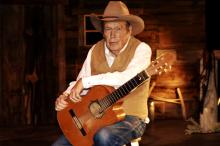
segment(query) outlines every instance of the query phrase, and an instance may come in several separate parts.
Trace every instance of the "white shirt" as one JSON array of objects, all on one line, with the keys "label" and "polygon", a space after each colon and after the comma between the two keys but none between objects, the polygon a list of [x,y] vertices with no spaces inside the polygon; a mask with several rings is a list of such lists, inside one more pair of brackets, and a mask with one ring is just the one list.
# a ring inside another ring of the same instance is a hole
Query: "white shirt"
[{"label": "white shirt", "polygon": [[[116,89],[125,83],[139,73],[148,67],[151,61],[151,53],[152,55],[151,48],[146,43],[142,42],[137,46],[134,56],[130,62],[125,70],[121,72],[118,71],[110,73],[111,72],[91,76],[91,65],[90,67],[91,57],[92,51],[95,46],[95,44],[89,51],[86,60],[85,60],[81,70],[78,75],[77,80],[81,78],[82,78],[83,88],[87,89],[96,85],[108,85],[113,87]],[[113,63],[116,57],[115,55],[111,53],[105,43],[105,56],[108,64],[110,67]],[[75,84],[76,81],[74,81],[69,84],[69,86],[65,92],[69,94],[71,90]],[[128,43],[128,41],[126,44],[120,52],[124,51]],[[84,94],[87,92],[81,92]]]}]

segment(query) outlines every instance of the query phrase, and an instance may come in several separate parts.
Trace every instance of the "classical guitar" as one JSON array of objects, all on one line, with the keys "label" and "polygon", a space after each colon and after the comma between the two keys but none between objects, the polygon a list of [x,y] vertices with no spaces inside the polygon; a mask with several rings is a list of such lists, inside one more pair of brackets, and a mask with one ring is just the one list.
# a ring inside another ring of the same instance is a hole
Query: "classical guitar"
[{"label": "classical guitar", "polygon": [[150,76],[163,73],[171,67],[171,64],[174,60],[174,54],[168,53],[162,55],[150,64],[148,68],[139,73],[127,82],[121,86],[116,90],[109,86],[95,86],[91,88],[87,94],[83,97],[81,102],[74,103],[67,99],[69,105],[64,109],[58,112],[57,113],[57,117],[59,125],[62,131],[71,144],[75,146],[93,146],[93,137],[96,132],[101,128],[119,121],[123,119],[125,115],[121,107],[122,102],[117,102],[122,98],[129,94],[133,90],[146,81]]}]

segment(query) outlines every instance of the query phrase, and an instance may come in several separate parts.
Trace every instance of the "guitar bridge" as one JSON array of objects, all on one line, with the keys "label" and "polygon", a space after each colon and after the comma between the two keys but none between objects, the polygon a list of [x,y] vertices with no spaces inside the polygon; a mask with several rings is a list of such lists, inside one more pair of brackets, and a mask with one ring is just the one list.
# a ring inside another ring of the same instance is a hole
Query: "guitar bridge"
[{"label": "guitar bridge", "polygon": [[82,124],[78,118],[75,113],[71,108],[69,111],[69,112],[72,118],[72,119],[77,127],[80,131],[83,136],[87,136],[85,135],[87,134],[82,125]]}]

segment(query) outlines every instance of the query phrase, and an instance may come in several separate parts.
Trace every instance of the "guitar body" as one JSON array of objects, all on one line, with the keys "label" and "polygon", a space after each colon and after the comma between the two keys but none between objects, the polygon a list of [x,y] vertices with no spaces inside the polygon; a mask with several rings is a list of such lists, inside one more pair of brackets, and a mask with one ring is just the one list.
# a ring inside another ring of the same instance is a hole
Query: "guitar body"
[{"label": "guitar body", "polygon": [[93,144],[93,138],[96,132],[101,128],[105,126],[110,125],[123,119],[124,119],[125,114],[122,109],[121,106],[122,102],[118,102],[113,105],[103,112],[99,112],[100,107],[98,103],[96,101],[103,98],[114,90],[112,87],[106,86],[96,86],[92,88],[91,88],[88,93],[84,96],[82,97],[82,101],[80,102],[74,103],[69,100],[68,99],[69,104],[66,108],[61,111],[57,112],[57,117],[59,125],[63,132],[66,137],[72,145],[77,146],[92,146]]}]

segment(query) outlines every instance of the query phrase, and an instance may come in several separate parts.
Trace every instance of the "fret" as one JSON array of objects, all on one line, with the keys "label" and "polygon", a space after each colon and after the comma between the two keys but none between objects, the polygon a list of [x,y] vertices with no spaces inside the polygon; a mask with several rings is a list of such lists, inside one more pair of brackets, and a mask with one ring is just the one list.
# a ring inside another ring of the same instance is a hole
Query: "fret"
[{"label": "fret", "polygon": [[135,78],[132,78],[132,79],[136,84],[137,87],[139,84],[139,82],[138,84]]},{"label": "fret", "polygon": [[104,109],[106,109],[108,107],[108,103],[106,99],[107,98],[104,98],[98,102],[101,103],[101,107]]},{"label": "fret", "polygon": [[121,91],[123,94],[124,97],[127,93],[122,86],[121,88],[118,89],[121,90]]},{"label": "fret", "polygon": [[129,81],[130,82],[129,80],[126,84],[127,88],[128,86],[129,92],[134,88],[130,87]]},{"label": "fret", "polygon": [[121,88],[125,89],[127,95],[130,91],[126,88],[126,83],[124,84],[119,88]]},{"label": "fret", "polygon": [[121,96],[119,90],[116,90],[115,92],[118,96],[117,95],[117,100],[121,98],[122,97],[124,96],[122,94]]},{"label": "fret", "polygon": [[121,97],[125,96],[124,95],[122,91],[121,92],[121,88],[117,88],[119,89],[116,91],[120,96]]},{"label": "fret", "polygon": [[116,101],[121,97],[119,96],[118,98],[118,94],[115,92],[118,90],[115,91],[112,93],[114,101]]},{"label": "fret", "polygon": [[117,100],[113,94],[110,94],[107,98],[111,101],[111,105],[115,103]]},{"label": "fret", "polygon": [[104,108],[103,100],[99,100],[98,102],[103,109],[104,109],[103,106]]},{"label": "fret", "polygon": [[106,100],[110,102],[107,102],[111,104],[115,102],[111,97],[111,94],[105,98],[107,99]]},{"label": "fret", "polygon": [[140,85],[141,82],[139,81],[141,81],[139,75],[139,73],[136,77],[135,75],[135,78],[131,79],[135,81],[137,85],[136,86],[136,87]]},{"label": "fret", "polygon": [[137,86],[133,84],[132,79],[133,81],[133,77],[129,82],[129,84],[132,88],[132,91],[136,86],[137,88]]}]

